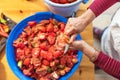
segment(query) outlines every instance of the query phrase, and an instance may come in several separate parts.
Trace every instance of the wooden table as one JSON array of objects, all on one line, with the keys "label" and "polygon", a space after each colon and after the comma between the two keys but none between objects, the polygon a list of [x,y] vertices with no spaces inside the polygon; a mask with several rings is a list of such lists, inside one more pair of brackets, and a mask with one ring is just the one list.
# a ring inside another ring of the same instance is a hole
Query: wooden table
[{"label": "wooden table", "polygon": [[[30,15],[36,13],[34,12],[44,11],[48,11],[48,9],[46,5],[44,4],[43,0],[34,0],[30,1],[22,0],[0,0],[0,12],[2,12],[15,21],[18,22],[24,18]],[[94,80],[94,66],[84,54],[83,57],[83,58],[79,68],[69,80]],[[1,53],[0,54],[0,80],[19,80],[13,73],[10,69],[7,62],[6,57],[5,50]],[[93,39],[92,24],[89,24],[85,30],[81,33],[82,38],[91,45],[93,45]],[[80,16],[87,8],[91,2],[91,1],[85,5],[81,4],[81,5],[77,13],[77,16]]]}]

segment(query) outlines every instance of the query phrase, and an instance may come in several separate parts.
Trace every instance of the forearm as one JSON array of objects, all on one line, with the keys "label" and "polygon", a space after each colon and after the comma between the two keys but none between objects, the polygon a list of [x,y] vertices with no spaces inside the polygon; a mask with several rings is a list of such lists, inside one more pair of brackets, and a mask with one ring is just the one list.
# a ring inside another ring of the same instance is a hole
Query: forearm
[{"label": "forearm", "polygon": [[[85,13],[78,17],[77,18],[80,24],[82,20],[82,24],[84,25],[83,28],[87,27],[87,25],[93,21],[96,17],[92,10],[90,9],[88,9]],[[81,27],[81,26],[82,25],[78,26]]]},{"label": "forearm", "polygon": [[94,20],[96,16],[95,15],[91,9],[88,9],[84,14],[79,17],[79,18],[83,19],[83,23],[86,25],[87,25]]},{"label": "forearm", "polygon": [[94,65],[96,65],[106,72],[107,73],[119,79],[120,79],[120,62],[114,59],[113,59],[101,51],[98,51],[96,50],[92,47],[88,45],[84,44],[83,52],[90,60],[91,61],[94,63],[96,64]]},{"label": "forearm", "polygon": [[107,73],[119,79],[120,79],[120,62],[116,60],[111,58],[102,52],[99,52],[98,58],[94,61],[95,65],[99,66],[99,67]]}]

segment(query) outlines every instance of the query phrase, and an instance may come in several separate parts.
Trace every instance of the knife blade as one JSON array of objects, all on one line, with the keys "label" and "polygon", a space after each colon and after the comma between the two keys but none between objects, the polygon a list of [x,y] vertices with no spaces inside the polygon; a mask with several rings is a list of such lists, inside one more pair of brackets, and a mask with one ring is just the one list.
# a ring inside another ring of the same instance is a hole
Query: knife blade
[{"label": "knife blade", "polygon": [[[4,18],[7,22],[8,27],[9,25],[10,30],[10,32],[17,23],[10,18],[3,14],[2,14]],[[0,54],[4,48],[6,44],[7,38],[3,37],[0,41]]]},{"label": "knife blade", "polygon": [[[67,52],[70,46],[67,42],[64,49],[64,54]],[[76,13],[74,12],[73,11],[72,18],[75,17]]]}]

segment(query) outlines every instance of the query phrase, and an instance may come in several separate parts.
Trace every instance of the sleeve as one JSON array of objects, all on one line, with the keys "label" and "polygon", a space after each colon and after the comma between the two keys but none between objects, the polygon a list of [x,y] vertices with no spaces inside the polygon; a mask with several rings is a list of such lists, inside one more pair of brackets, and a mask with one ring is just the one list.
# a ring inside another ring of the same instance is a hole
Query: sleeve
[{"label": "sleeve", "polygon": [[107,9],[111,6],[117,2],[119,1],[117,0],[94,0],[94,1],[90,6],[89,8],[93,11],[97,18],[97,16],[98,16]]},{"label": "sleeve", "polygon": [[107,73],[119,79],[120,79],[120,62],[115,60],[116,59],[113,59],[105,54],[101,51],[100,54],[99,53],[97,60],[93,63],[97,66],[98,66]]}]

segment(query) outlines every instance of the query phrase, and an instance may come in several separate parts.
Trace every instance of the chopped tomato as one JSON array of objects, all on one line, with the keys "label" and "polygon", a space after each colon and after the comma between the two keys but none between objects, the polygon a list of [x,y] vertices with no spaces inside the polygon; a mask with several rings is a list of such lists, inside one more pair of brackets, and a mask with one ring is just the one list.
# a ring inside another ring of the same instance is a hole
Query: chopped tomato
[{"label": "chopped tomato", "polygon": [[55,59],[56,58],[60,57],[61,53],[60,51],[54,51],[53,55]]},{"label": "chopped tomato", "polygon": [[29,48],[24,48],[24,51],[26,56],[31,53],[31,49]]},{"label": "chopped tomato", "polygon": [[52,53],[50,52],[48,52],[46,56],[46,58],[48,61],[52,61],[53,57]]},{"label": "chopped tomato", "polygon": [[42,20],[41,19],[40,24],[43,25],[49,24],[50,21],[48,20]]},{"label": "chopped tomato", "polygon": [[44,26],[41,26],[37,28],[42,32],[46,32],[46,28]]},{"label": "chopped tomato", "polygon": [[24,50],[19,48],[17,48],[16,53],[16,57],[19,58],[24,55]]},{"label": "chopped tomato", "polygon": [[29,65],[30,63],[30,58],[25,58],[25,60],[23,62],[24,65]]},{"label": "chopped tomato", "polygon": [[29,70],[25,69],[24,68],[23,72],[25,75],[30,76],[31,74]]},{"label": "chopped tomato", "polygon": [[47,39],[49,43],[50,45],[51,43],[51,45],[55,43],[56,35],[55,33],[50,33],[47,38]]},{"label": "chopped tomato", "polygon": [[60,0],[60,3],[63,4],[68,3],[68,0]]},{"label": "chopped tomato", "polygon": [[60,27],[60,30],[63,31],[64,31],[65,25],[65,24],[61,22],[59,23]]},{"label": "chopped tomato", "polygon": [[38,35],[40,40],[45,40],[46,38],[46,33],[41,33]]},{"label": "chopped tomato", "polygon": [[22,32],[22,37],[25,38],[27,37],[27,34],[24,32]]},{"label": "chopped tomato", "polygon": [[35,57],[39,57],[40,52],[40,48],[33,48],[32,51],[32,56]]},{"label": "chopped tomato", "polygon": [[51,0],[52,2],[59,3],[59,0]]},{"label": "chopped tomato", "polygon": [[48,61],[44,59],[42,62],[44,65],[49,66],[50,65],[49,61]]},{"label": "chopped tomato", "polygon": [[49,23],[47,27],[46,26],[46,31],[49,32],[53,32],[54,31],[54,27],[52,23]]},{"label": "chopped tomato", "polygon": [[48,45],[47,41],[45,41],[40,44],[40,48],[44,50],[47,50]]},{"label": "chopped tomato", "polygon": [[59,29],[57,25],[55,25],[54,28],[54,32],[56,33]]},{"label": "chopped tomato", "polygon": [[28,26],[32,27],[32,26],[36,25],[36,21],[29,21],[28,24]]},{"label": "chopped tomato", "polygon": [[62,4],[71,3],[77,0],[50,0],[53,2]]},{"label": "chopped tomato", "polygon": [[46,58],[47,54],[47,51],[41,50],[40,55],[40,57],[45,58]]}]

